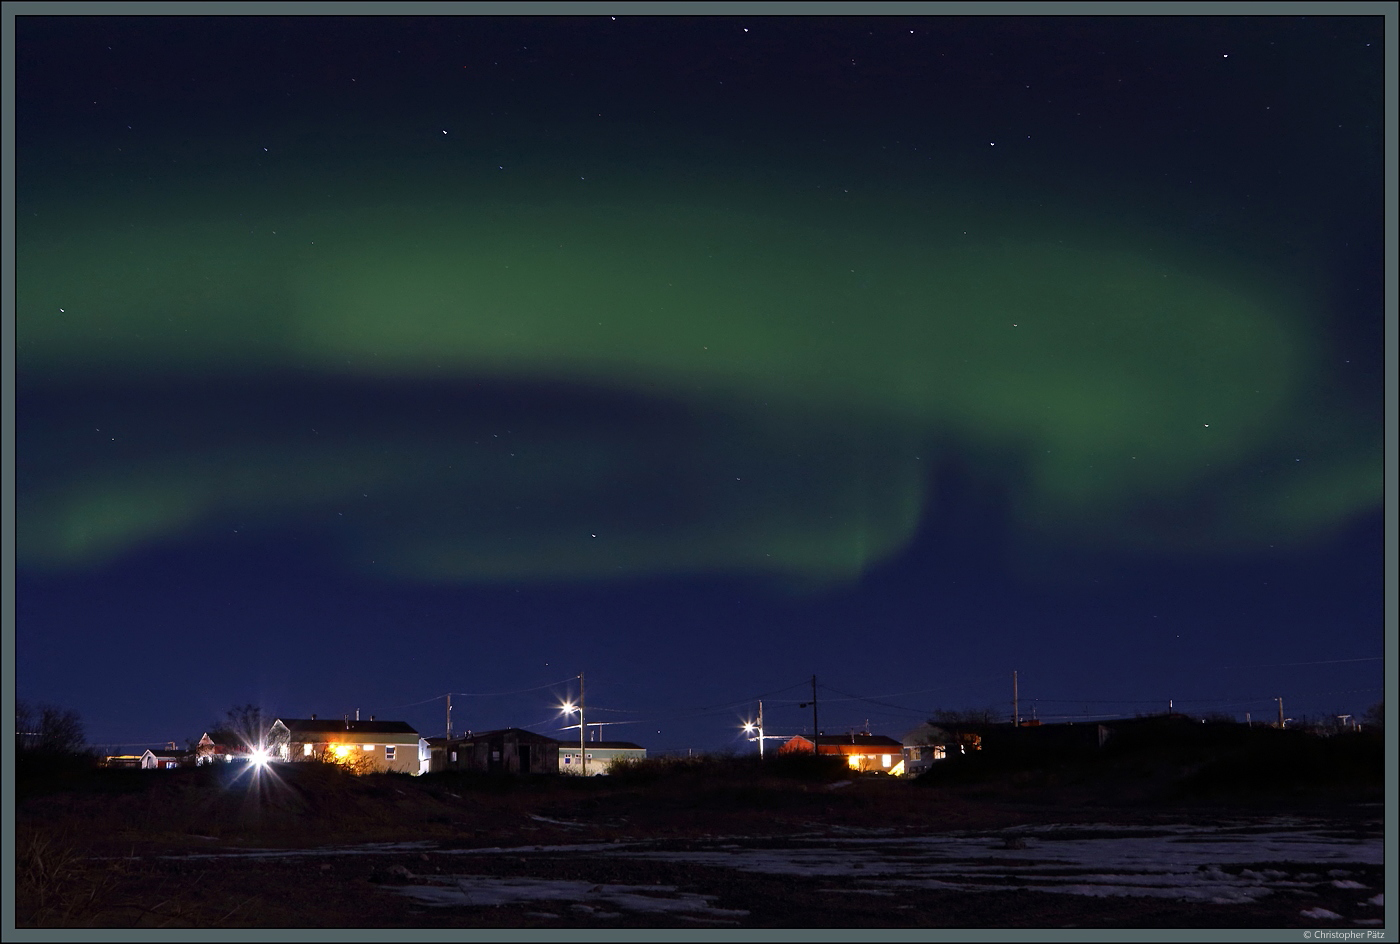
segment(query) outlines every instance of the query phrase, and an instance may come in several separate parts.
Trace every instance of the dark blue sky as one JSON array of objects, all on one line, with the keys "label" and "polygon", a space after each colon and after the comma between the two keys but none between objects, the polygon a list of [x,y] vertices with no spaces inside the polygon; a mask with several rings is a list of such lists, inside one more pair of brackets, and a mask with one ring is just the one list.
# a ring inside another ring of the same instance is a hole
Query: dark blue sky
[{"label": "dark blue sky", "polygon": [[[1360,713],[1382,697],[1383,63],[1381,17],[957,18],[568,18],[20,18],[17,22],[17,695],[79,710],[95,743],[155,744],[196,737],[229,706],[253,701],[282,716],[372,713],[440,734],[449,691],[457,729],[527,726],[548,734],[584,671],[593,719],[655,751],[743,747],[736,728],[763,696],[770,732],[802,733],[814,673],[824,730],[902,734],[938,708],[1009,711],[1014,669],[1024,715],[1069,720],[1166,710],[1262,717]],[[495,281],[493,260],[539,265],[523,282]],[[673,299],[655,274],[694,280]]]}]

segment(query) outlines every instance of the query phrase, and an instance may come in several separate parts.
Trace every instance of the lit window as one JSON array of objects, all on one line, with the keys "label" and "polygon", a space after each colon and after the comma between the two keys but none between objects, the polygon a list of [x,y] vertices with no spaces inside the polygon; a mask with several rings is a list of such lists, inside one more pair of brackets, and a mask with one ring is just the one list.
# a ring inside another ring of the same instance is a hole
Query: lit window
[{"label": "lit window", "polygon": [[892,766],[892,755],[887,754],[882,756],[882,766],[887,768]]},{"label": "lit window", "polygon": [[456,763],[457,761],[457,752],[453,750],[450,754],[450,758],[451,762]]},{"label": "lit window", "polygon": [[375,745],[371,744],[365,744],[362,746],[364,751],[372,751],[375,749]]},{"label": "lit window", "polygon": [[304,756],[311,756],[313,752],[313,746],[310,742],[303,745],[304,751],[303,750]]},{"label": "lit window", "polygon": [[386,760],[391,761],[395,759],[395,746],[385,746],[385,754]]}]

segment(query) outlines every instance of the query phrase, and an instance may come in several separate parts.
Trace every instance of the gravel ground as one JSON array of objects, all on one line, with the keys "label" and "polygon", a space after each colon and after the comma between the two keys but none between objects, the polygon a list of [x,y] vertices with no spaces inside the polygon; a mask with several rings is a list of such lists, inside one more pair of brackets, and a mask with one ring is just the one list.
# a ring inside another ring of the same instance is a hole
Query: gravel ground
[{"label": "gravel ground", "polygon": [[278,806],[275,792],[256,805],[244,793],[221,808],[204,788],[188,792],[50,796],[27,803],[20,818],[17,917],[20,927],[723,928],[1139,928],[1379,928],[1384,909],[1381,806],[1347,802],[1201,807],[1047,801],[932,790],[903,782],[666,789],[602,784],[585,789],[472,792],[426,779],[359,785],[332,804],[320,793]]}]

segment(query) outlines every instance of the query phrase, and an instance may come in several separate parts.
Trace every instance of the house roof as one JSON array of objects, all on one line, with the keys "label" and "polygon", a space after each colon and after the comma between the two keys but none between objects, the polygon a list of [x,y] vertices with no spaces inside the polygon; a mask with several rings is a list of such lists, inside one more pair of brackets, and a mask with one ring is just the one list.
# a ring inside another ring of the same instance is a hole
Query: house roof
[{"label": "house roof", "polygon": [[[586,746],[591,749],[613,749],[646,750],[642,747],[632,742],[620,741],[587,741]],[[561,749],[566,749],[571,747],[576,749],[578,745],[577,742],[561,741]]]},{"label": "house roof", "polygon": [[418,732],[406,723],[399,721],[351,721],[324,719],[307,719],[281,718],[273,723],[281,722],[292,735],[338,735],[353,734],[358,735],[387,734],[410,735],[417,736]]},{"label": "house roof", "polygon": [[188,751],[167,749],[149,749],[145,752],[157,757],[174,758],[181,758],[187,755]]},{"label": "house roof", "polygon": [[[819,746],[834,746],[895,749],[902,750],[903,746],[901,742],[892,738],[881,735],[859,734],[846,734],[842,735],[818,735],[815,740]],[[812,744],[812,738],[799,734],[787,743],[800,740],[808,744]]]},{"label": "house roof", "polygon": [[557,739],[521,728],[513,727],[480,732],[472,732],[465,737],[452,739],[454,743],[465,743],[498,738],[508,735],[514,736],[517,740],[532,743],[556,744],[560,743]]},{"label": "house roof", "polygon": [[196,745],[196,753],[235,754],[250,754],[252,749],[244,745],[233,745],[217,743],[207,739],[207,735]]}]

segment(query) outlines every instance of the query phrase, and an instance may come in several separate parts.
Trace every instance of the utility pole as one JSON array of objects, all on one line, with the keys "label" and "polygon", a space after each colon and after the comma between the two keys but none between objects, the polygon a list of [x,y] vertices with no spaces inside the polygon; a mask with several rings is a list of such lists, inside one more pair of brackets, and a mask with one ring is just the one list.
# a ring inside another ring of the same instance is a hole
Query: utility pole
[{"label": "utility pole", "polygon": [[1276,698],[1278,705],[1278,728],[1283,729],[1285,725],[1283,702],[1282,696]]},{"label": "utility pole", "polygon": [[580,746],[580,769],[581,775],[586,777],[586,742],[584,718],[584,674],[582,671],[579,676],[580,686],[579,712]]},{"label": "utility pole", "polygon": [[446,697],[446,739],[450,742],[452,735],[451,699],[451,693],[449,692]]},{"label": "utility pole", "polygon": [[1019,727],[1019,705],[1018,684],[1017,671],[1013,669],[1013,727]]},{"label": "utility pole", "polygon": [[813,738],[814,756],[819,754],[817,739],[819,735],[817,709],[816,681],[814,673],[811,680],[813,697],[812,699],[813,721]]},{"label": "utility pole", "polygon": [[763,704],[761,699],[758,704],[758,712],[757,723],[759,740],[760,758],[762,761],[764,754],[764,736],[763,713]]}]

